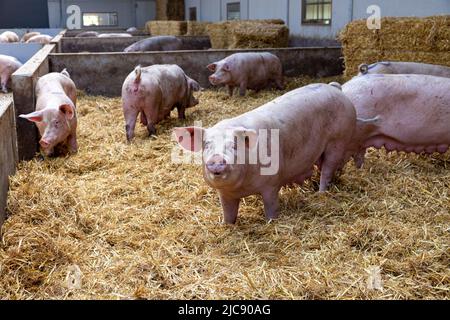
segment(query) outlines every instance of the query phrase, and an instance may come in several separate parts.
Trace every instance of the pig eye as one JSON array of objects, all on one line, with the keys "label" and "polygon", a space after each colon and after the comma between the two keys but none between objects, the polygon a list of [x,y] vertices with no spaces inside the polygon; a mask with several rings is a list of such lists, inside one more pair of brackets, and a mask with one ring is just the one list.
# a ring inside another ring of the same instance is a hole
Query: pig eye
[{"label": "pig eye", "polygon": [[204,144],[204,148],[207,149],[209,149],[211,145],[211,142],[205,142]]}]

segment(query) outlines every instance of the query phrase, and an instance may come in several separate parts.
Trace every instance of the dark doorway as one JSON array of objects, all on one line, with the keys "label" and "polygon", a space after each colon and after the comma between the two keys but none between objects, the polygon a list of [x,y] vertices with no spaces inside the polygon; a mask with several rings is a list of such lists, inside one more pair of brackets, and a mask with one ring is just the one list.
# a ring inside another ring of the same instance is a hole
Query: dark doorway
[{"label": "dark doorway", "polygon": [[49,28],[48,7],[48,0],[0,0],[0,28]]}]

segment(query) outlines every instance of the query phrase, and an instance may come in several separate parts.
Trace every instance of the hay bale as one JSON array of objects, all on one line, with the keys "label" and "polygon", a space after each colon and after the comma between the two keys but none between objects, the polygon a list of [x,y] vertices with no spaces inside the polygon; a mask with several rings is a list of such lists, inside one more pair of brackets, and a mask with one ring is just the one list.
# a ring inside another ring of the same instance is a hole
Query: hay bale
[{"label": "hay bale", "polygon": [[345,76],[351,76],[357,73],[357,68],[360,63],[372,63],[382,60],[405,61],[423,62],[450,66],[450,61],[447,57],[447,53],[450,49],[450,16],[435,16],[424,18],[382,18],[382,28],[379,30],[368,30],[365,20],[360,20],[349,23],[339,36],[343,46],[343,50],[346,67]]},{"label": "hay bale", "polygon": [[207,32],[210,38],[212,47],[214,49],[249,48],[288,47],[289,29],[284,25],[284,21],[279,19],[267,19],[265,20],[253,20],[231,21],[224,21],[208,25]]},{"label": "hay bale", "polygon": [[146,30],[152,35],[167,35],[178,36],[186,34],[187,26],[186,21],[159,21],[151,21],[147,22],[146,26]]},{"label": "hay bale", "polygon": [[232,31],[232,42],[229,48],[277,48],[288,47],[289,41],[289,30],[285,25],[273,24],[249,24],[251,25],[241,24],[234,27]]},{"label": "hay bale", "polygon": [[207,36],[208,34],[207,27],[212,24],[209,22],[188,21],[187,21],[187,31],[186,35],[193,36]]}]

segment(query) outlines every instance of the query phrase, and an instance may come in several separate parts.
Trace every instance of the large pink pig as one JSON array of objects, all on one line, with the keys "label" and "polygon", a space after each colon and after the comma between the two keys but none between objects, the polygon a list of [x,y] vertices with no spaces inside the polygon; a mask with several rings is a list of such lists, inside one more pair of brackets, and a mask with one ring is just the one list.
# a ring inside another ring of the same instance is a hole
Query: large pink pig
[{"label": "large pink pig", "polygon": [[282,186],[294,183],[301,184],[313,174],[313,168],[315,164],[321,168],[320,191],[325,191],[337,170],[341,169],[350,155],[347,151],[356,125],[356,112],[350,100],[336,87],[324,84],[314,84],[292,91],[256,109],[234,118],[221,121],[209,129],[196,127],[178,128],[174,129],[174,133],[180,145],[185,149],[196,152],[203,151],[203,175],[207,184],[218,190],[224,214],[224,222],[232,224],[236,221],[240,199],[253,194],[261,194],[263,199],[266,219],[274,219],[279,216],[278,193]]},{"label": "large pink pig", "polygon": [[185,119],[185,109],[194,106],[198,104],[198,100],[193,96],[193,92],[200,90],[199,84],[185,74],[183,70],[177,65],[153,65],[148,67],[137,66],[134,71],[129,74],[124,83],[122,89],[122,97],[123,109],[126,125],[126,134],[128,142],[133,140],[136,121],[139,112],[141,116],[141,121],[147,128],[150,135],[156,134],[155,124],[159,122],[170,115],[171,110],[177,107],[179,119]]},{"label": "large pink pig", "polygon": [[45,75],[39,79],[36,85],[36,94],[37,98],[36,107],[36,111],[25,115],[19,115],[24,118],[36,123],[40,133],[41,137],[39,142],[45,155],[49,156],[56,155],[56,151],[64,153],[67,151],[71,153],[77,152],[78,148],[76,132],[77,127],[76,104],[76,86],[65,69],[60,73],[54,72]]},{"label": "large pink pig", "polygon": [[370,147],[380,148],[384,146],[387,151],[399,151],[430,154],[436,152],[445,153],[449,147],[450,143],[450,78],[421,75],[369,75],[356,77],[342,86],[343,93],[352,101],[356,109],[357,117],[374,120],[367,123],[359,122],[354,140],[353,151],[356,164],[359,168],[363,165],[365,150]]},{"label": "large pink pig", "polygon": [[450,67],[443,66],[423,63],[407,62],[383,61],[385,62],[379,62],[369,65],[365,64],[359,65],[359,75],[372,74],[417,74],[432,75],[437,76],[446,77],[450,78]]},{"label": "large pink pig", "polygon": [[22,63],[19,61],[14,57],[6,55],[1,55],[0,53],[0,81],[1,89],[4,93],[8,92],[7,88],[10,87],[10,83],[11,75],[22,66]]},{"label": "large pink pig", "polygon": [[257,91],[265,88],[274,83],[279,90],[284,89],[283,81],[282,66],[278,57],[268,52],[248,52],[244,53],[236,53],[229,56],[222,60],[208,65],[207,68],[214,73],[209,78],[211,85],[227,85],[229,94],[231,97],[235,87],[239,87],[239,92],[241,96],[245,95],[247,89],[251,89]]}]

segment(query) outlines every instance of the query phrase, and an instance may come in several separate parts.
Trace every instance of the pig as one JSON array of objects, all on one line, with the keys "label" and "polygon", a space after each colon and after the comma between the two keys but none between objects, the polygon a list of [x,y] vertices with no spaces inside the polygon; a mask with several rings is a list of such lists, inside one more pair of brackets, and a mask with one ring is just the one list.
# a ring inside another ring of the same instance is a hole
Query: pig
[{"label": "pig", "polygon": [[351,100],[355,107],[358,117],[372,121],[358,123],[352,147],[356,167],[361,168],[364,162],[364,156],[367,148],[374,147],[379,149],[383,147],[389,152],[394,151],[401,151],[409,153],[423,153],[430,154],[435,152],[444,153],[448,150],[450,143],[450,79],[446,78],[426,75],[393,75],[370,74],[354,78],[342,86],[343,93]]},{"label": "pig", "polygon": [[97,36],[100,38],[118,38],[127,37],[131,37],[133,36],[127,33],[104,33]]},{"label": "pig", "polygon": [[6,93],[8,92],[7,88],[10,87],[10,83],[11,75],[22,66],[22,63],[14,57],[0,54],[0,83],[2,92]]},{"label": "pig", "polygon": [[133,140],[136,121],[138,114],[140,113],[142,124],[146,126],[150,135],[156,134],[155,124],[159,122],[170,115],[171,110],[177,108],[178,112],[178,116],[181,120],[185,118],[185,109],[192,107],[198,104],[198,100],[193,96],[193,92],[201,90],[199,84],[194,80],[187,76],[179,66],[175,65],[154,65],[147,67],[137,66],[134,71],[129,74],[124,83],[122,89],[122,101],[124,116],[126,124],[126,133],[127,141]]},{"label": "pig", "polygon": [[283,81],[282,66],[278,57],[268,52],[249,52],[247,53],[236,53],[231,55],[220,61],[209,64],[207,68],[214,73],[209,78],[210,83],[215,86],[218,85],[227,85],[230,98],[233,94],[234,87],[239,87],[239,94],[244,97],[247,89],[260,90],[269,86],[273,81],[278,89],[283,90],[284,88]]},{"label": "pig", "polygon": [[37,98],[36,103],[36,111],[28,114],[21,114],[20,117],[36,123],[41,137],[39,143],[45,156],[49,156],[58,155],[57,152],[66,153],[76,153],[78,149],[76,130],[77,130],[76,99],[76,87],[65,68],[62,72],[52,72],[41,77],[37,82],[35,92]]},{"label": "pig", "polygon": [[39,32],[28,32],[22,36],[21,41],[21,42],[25,42],[29,39],[33,37],[42,34]]},{"label": "pig", "polygon": [[76,38],[87,37],[98,37],[99,33],[95,31],[85,31],[80,33],[75,36]]},{"label": "pig", "polygon": [[389,61],[385,62],[378,62],[370,65],[364,64],[359,65],[359,76],[367,74],[417,74],[430,75],[450,78],[450,67],[443,66],[430,64],[410,62],[392,62]]},{"label": "pig", "polygon": [[2,42],[6,43],[10,43],[19,42],[19,38],[17,34],[14,32],[10,31],[6,31],[1,34],[0,35],[0,43]]},{"label": "pig", "polygon": [[134,52],[155,51],[167,51],[182,50],[182,41],[176,37],[172,36],[155,36],[145,39],[141,40],[131,45],[124,49],[124,52]]},{"label": "pig", "polygon": [[[218,191],[223,210],[225,223],[234,224],[237,218],[240,199],[253,194],[261,194],[263,199],[266,219],[277,219],[279,210],[278,197],[280,187],[295,183],[300,185],[313,174],[314,164],[321,169],[320,192],[326,191],[336,171],[341,169],[350,156],[347,147],[351,143],[356,124],[356,112],[350,100],[336,87],[324,84],[312,84],[289,92],[251,111],[234,118],[224,120],[207,129],[196,127],[177,128],[173,130],[174,136],[183,149],[195,152],[202,152],[203,176],[207,184]],[[259,154],[258,160],[250,161],[250,153]],[[270,159],[266,160],[261,159],[261,154],[270,155]]]},{"label": "pig", "polygon": [[137,32],[139,30],[135,27],[131,27],[127,29],[126,32],[133,33],[133,32]]},{"label": "pig", "polygon": [[49,44],[53,38],[54,37],[52,37],[48,35],[40,34],[32,37],[27,40],[26,43],[36,43],[45,44]]}]

